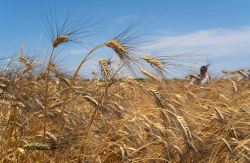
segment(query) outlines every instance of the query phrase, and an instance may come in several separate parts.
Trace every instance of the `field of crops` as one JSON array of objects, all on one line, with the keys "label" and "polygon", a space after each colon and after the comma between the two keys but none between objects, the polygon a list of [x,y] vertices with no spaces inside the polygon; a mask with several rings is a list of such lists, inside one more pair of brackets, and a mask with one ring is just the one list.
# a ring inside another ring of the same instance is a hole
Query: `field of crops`
[{"label": "field of crops", "polygon": [[[31,62],[21,55],[17,58],[13,58],[9,61],[12,68],[5,67],[2,71],[1,81],[0,134],[0,154],[1,162],[75,162],[79,161],[92,162],[250,162],[249,140],[250,128],[250,84],[246,74],[240,70],[247,77],[237,78],[231,78],[226,74],[220,78],[214,79],[208,84],[200,86],[195,85],[187,89],[183,86],[191,82],[187,80],[163,80],[155,79],[139,80],[111,77],[109,64],[104,60],[100,59],[100,63],[104,76],[87,81],[77,75],[74,83],[72,78],[67,78],[52,64],[44,70],[45,72],[38,75],[30,75],[35,70],[36,62]],[[161,65],[156,59],[150,58],[149,64]]]}]

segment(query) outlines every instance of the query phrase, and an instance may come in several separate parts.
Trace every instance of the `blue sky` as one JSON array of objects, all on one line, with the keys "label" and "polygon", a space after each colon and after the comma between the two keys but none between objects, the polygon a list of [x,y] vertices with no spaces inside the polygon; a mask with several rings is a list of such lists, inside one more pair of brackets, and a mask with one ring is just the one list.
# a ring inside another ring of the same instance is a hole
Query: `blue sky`
[{"label": "blue sky", "polygon": [[[124,1],[120,0],[94,0],[90,1],[82,0],[73,0],[72,8],[78,7],[74,12],[72,17],[77,16],[81,11],[90,9],[86,16],[88,18],[99,13],[93,20],[95,22],[105,20],[94,27],[106,30],[98,35],[86,38],[80,41],[91,43],[85,48],[78,45],[64,47],[62,53],[65,55],[69,55],[66,62],[75,68],[79,61],[83,59],[87,52],[96,45],[108,41],[119,29],[123,29],[133,22],[145,11],[144,16],[151,15],[137,28],[139,29],[152,22],[160,18],[153,26],[151,37],[157,42],[146,48],[156,51],[171,46],[161,53],[163,55],[170,55],[181,54],[203,49],[193,54],[202,54],[202,57],[197,57],[189,58],[188,62],[191,68],[193,62],[197,59],[199,64],[206,64],[208,61],[213,72],[224,70],[242,69],[243,68],[250,69],[250,9],[249,11],[250,1],[246,0],[154,0],[128,0]],[[0,3],[0,50],[1,56],[6,55],[10,55],[19,50],[19,45],[23,45],[26,52],[32,48],[51,48],[51,44],[48,43],[48,39],[39,28],[45,29],[44,24],[34,0],[2,0]],[[65,13],[68,11],[71,0],[55,0],[57,14],[62,21],[65,17]],[[113,55],[112,51],[104,49],[100,49],[99,51],[93,54],[93,56],[106,59]],[[97,60],[93,60],[83,66],[82,71],[91,72],[92,66]],[[38,0],[44,7],[48,2],[44,0]],[[192,36],[196,37],[182,41]],[[178,45],[170,46],[181,41]],[[52,5],[55,1],[49,1]]]}]

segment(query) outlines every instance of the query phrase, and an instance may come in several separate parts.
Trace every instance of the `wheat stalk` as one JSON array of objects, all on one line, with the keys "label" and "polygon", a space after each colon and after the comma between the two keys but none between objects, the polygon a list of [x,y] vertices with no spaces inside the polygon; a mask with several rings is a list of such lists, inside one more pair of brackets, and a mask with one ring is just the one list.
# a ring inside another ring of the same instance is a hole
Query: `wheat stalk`
[{"label": "wheat stalk", "polygon": [[109,72],[107,66],[106,61],[102,59],[99,59],[99,62],[103,71],[105,75],[109,78]]},{"label": "wheat stalk", "polygon": [[10,81],[8,78],[4,77],[0,77],[0,81],[5,81],[3,82],[9,83]]},{"label": "wheat stalk", "polygon": [[195,78],[200,80],[200,77],[198,76],[193,74],[189,74],[189,75],[191,78]]},{"label": "wheat stalk", "polygon": [[61,36],[57,37],[52,43],[53,43],[53,48],[57,48],[56,47],[67,39],[68,39],[68,36]]},{"label": "wheat stalk", "polygon": [[23,51],[23,46],[21,44],[20,47],[19,52],[21,58]]},{"label": "wheat stalk", "polygon": [[223,94],[219,94],[219,96],[221,96],[224,100],[228,101],[228,100]]},{"label": "wheat stalk", "polygon": [[0,98],[0,99],[4,99],[15,100],[17,98],[15,96],[8,94],[5,93],[1,95]]},{"label": "wheat stalk", "polygon": [[95,105],[93,106],[97,106],[98,104],[98,103],[93,97],[89,96],[84,96],[82,97],[91,103]]},{"label": "wheat stalk", "polygon": [[11,105],[11,107],[25,107],[25,105],[21,102],[12,102]]},{"label": "wheat stalk", "polygon": [[52,71],[57,75],[61,75],[60,71],[56,69],[57,68],[53,65],[51,65],[50,68],[51,72]]},{"label": "wheat stalk", "polygon": [[193,98],[198,99],[192,92],[188,92]]},{"label": "wheat stalk", "polygon": [[246,78],[248,78],[248,77],[243,71],[239,70],[237,70],[237,72]]},{"label": "wheat stalk", "polygon": [[57,140],[57,138],[51,133],[47,131],[45,132],[47,136],[53,140],[55,143]]},{"label": "wheat stalk", "polygon": [[0,87],[6,87],[6,84],[0,83]]},{"label": "wheat stalk", "polygon": [[219,109],[214,106],[212,106],[215,110],[218,116],[218,120],[221,122],[223,122],[224,118],[222,114],[219,110]]},{"label": "wheat stalk", "polygon": [[31,64],[30,63],[30,61],[24,57],[20,57],[17,59],[21,62],[25,63],[27,65]]},{"label": "wheat stalk", "polygon": [[184,156],[183,153],[179,147],[175,146],[173,146],[176,150],[178,153],[180,158],[180,162],[182,162],[184,160]]},{"label": "wheat stalk", "polygon": [[225,146],[227,151],[229,154],[230,155],[232,155],[234,153],[232,149],[228,143],[224,138],[220,138],[223,142]]},{"label": "wheat stalk", "polygon": [[70,80],[69,82],[67,78],[66,80],[66,77],[60,74],[58,74],[55,76],[69,86],[70,84]]},{"label": "wheat stalk", "polygon": [[106,45],[108,47],[112,48],[114,51],[118,53],[120,58],[124,58],[124,54],[127,50],[122,46],[121,45],[120,43],[115,40],[111,40],[103,44]]},{"label": "wheat stalk", "polygon": [[232,83],[233,85],[234,91],[237,92],[237,87],[235,83],[232,79],[228,78]]},{"label": "wheat stalk", "polygon": [[162,64],[161,63],[161,62],[156,59],[149,57],[143,57],[142,59],[155,66],[158,67],[158,68],[163,70],[164,69]]},{"label": "wheat stalk", "polygon": [[22,74],[24,74],[30,71],[30,69],[37,63],[35,62],[34,62],[28,66],[23,70]]},{"label": "wheat stalk", "polygon": [[157,79],[155,76],[144,69],[140,69],[140,70],[144,75],[153,79]]}]

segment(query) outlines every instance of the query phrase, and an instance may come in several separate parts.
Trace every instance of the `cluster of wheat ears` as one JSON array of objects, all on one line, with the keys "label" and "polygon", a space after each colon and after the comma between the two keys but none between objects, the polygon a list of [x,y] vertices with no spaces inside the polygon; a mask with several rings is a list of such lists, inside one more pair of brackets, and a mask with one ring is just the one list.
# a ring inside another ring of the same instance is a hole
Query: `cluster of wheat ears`
[{"label": "cluster of wheat ears", "polygon": [[[67,77],[52,62],[54,49],[72,40],[71,35],[61,35],[52,40],[53,49],[47,66],[38,72],[38,62],[32,61],[22,55],[22,45],[19,57],[10,59],[6,67],[1,69],[0,86],[0,162],[116,162],[250,162],[250,90],[249,75],[245,74],[243,70],[231,71],[243,76],[239,79],[230,77],[229,72],[223,71],[225,75],[220,78],[214,79],[208,84],[201,87],[197,85],[187,90],[182,86],[190,82],[186,80],[166,80],[163,75],[166,68],[160,60],[146,55],[135,58],[129,49],[135,45],[126,43],[120,36],[97,46],[86,55],[72,77]],[[86,61],[93,58],[98,59],[102,72],[102,76],[88,81],[82,79],[78,74],[81,67]],[[114,51],[119,58],[120,63],[118,69],[102,58],[89,57],[91,53],[102,46],[106,46]],[[129,78],[120,78],[121,70],[128,71],[133,69],[139,72],[149,79],[140,81]],[[152,71],[140,66],[139,60],[150,66]],[[195,75],[191,74],[188,76],[199,78]],[[132,68],[133,64],[137,65]]]}]

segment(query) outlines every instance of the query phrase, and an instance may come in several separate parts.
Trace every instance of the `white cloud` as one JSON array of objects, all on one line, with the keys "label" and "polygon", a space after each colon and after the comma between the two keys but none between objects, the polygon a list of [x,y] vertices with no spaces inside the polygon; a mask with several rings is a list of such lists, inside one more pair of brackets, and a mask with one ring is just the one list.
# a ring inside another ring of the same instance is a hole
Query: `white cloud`
[{"label": "white cloud", "polygon": [[[175,45],[165,50],[164,49],[164,53],[170,53],[179,54],[184,53],[195,50],[203,49],[204,50],[197,52],[200,53],[212,54],[216,56],[233,55],[245,55],[250,54],[250,27],[242,27],[244,28],[232,29],[225,29],[221,28],[208,30],[202,30],[192,33],[182,35],[178,36],[173,36],[157,37],[158,43],[152,45],[150,48],[157,49],[163,49],[169,46]],[[193,36],[196,37],[189,38]],[[205,49],[204,48],[209,48]]]}]

